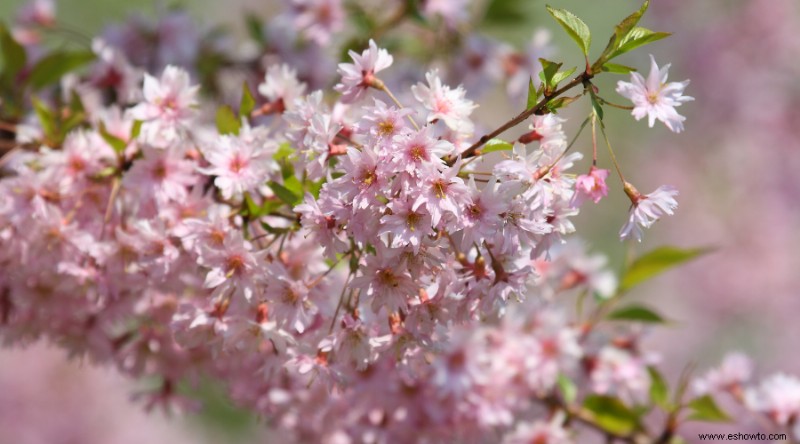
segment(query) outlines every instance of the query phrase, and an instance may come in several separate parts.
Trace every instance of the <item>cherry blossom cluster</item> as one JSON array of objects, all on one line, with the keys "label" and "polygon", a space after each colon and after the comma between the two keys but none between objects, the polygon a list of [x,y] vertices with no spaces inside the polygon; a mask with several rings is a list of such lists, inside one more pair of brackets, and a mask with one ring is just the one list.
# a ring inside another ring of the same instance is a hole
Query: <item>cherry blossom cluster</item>
[{"label": "cherry blossom cluster", "polygon": [[[127,376],[158,380],[157,388],[140,395],[148,405],[192,406],[181,387],[212,377],[224,383],[232,399],[268,419],[270,425],[297,442],[574,442],[587,430],[627,441],[650,435],[635,409],[655,402],[654,390],[664,382],[656,369],[660,357],[641,344],[646,332],[635,321],[620,329],[599,325],[624,292],[603,256],[592,254],[574,235],[573,219],[588,200],[597,203],[608,194],[610,169],[598,168],[597,133],[600,128],[631,208],[619,237],[641,239],[643,229],[676,210],[676,189],[664,185],[646,196],[625,180],[605,132],[601,107],[607,103],[590,80],[602,72],[589,67],[559,90],[558,85],[570,77],[545,59],[546,35],[538,32],[525,58],[485,39],[469,37],[452,65],[405,75],[391,75],[396,58],[373,39],[327,73],[320,53],[343,29],[346,15],[341,0],[291,0],[280,21],[308,44],[297,46],[285,38],[267,38],[263,66],[255,70],[247,63],[219,67],[218,78],[237,78],[238,113],[231,107],[230,85],[208,86],[196,60],[223,43],[205,40],[183,14],[173,12],[154,24],[139,19],[111,29],[93,44],[95,57],[85,75],[69,74],[15,126],[17,147],[6,156],[0,186],[0,332],[5,343],[29,343],[43,338],[95,362],[114,365]],[[648,79],[635,72],[617,87],[637,121],[645,116],[679,133],[685,120],[674,108],[692,99],[682,94],[688,82],[667,82],[667,70],[653,62]],[[479,138],[485,125],[474,117],[478,92],[502,81],[512,96],[530,95],[525,111],[504,127]],[[585,174],[578,164],[585,156],[566,134],[574,124],[557,113],[567,102],[556,96],[578,85],[594,105],[581,128],[592,122],[592,163]],[[440,19],[452,33],[467,19],[462,2],[428,1],[417,12]],[[34,47],[36,31],[53,25],[45,2],[37,1],[22,33]],[[769,386],[747,395],[752,409],[769,412],[781,426],[796,413],[774,412]],[[523,121],[528,131],[511,143],[496,136]],[[610,404],[623,416],[617,423],[602,420]],[[571,313],[564,299],[593,311]],[[674,434],[675,421],[667,421],[663,434]],[[709,377],[706,386],[715,386],[726,375]],[[460,82],[449,82],[450,72],[461,74]]]}]

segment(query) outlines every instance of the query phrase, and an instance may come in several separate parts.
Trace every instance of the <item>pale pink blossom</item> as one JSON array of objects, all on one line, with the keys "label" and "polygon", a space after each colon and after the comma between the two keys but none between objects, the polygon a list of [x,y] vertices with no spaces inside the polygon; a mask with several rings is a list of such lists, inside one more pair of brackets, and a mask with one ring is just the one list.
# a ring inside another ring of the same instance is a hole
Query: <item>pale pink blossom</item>
[{"label": "pale pink blossom", "polygon": [[617,92],[632,101],[634,105],[632,114],[638,121],[647,115],[649,126],[652,128],[656,119],[660,120],[672,131],[678,133],[682,131],[685,117],[679,115],[675,108],[685,102],[694,100],[693,97],[683,95],[683,90],[689,85],[689,80],[681,82],[667,82],[669,64],[660,69],[651,54],[651,70],[646,80],[640,73],[631,72],[631,82],[618,81]]},{"label": "pale pink blossom", "polygon": [[745,403],[747,407],[756,412],[764,413],[779,425],[787,425],[800,418],[800,381],[795,377],[781,373],[777,373],[764,380],[757,387],[749,389],[745,392]]},{"label": "pale pink blossom", "polygon": [[426,122],[441,120],[452,130],[460,133],[471,134],[475,127],[469,116],[477,106],[471,100],[465,99],[466,91],[460,86],[454,89],[442,83],[437,70],[426,73],[427,84],[420,83],[412,87],[412,91],[416,99],[424,108],[427,112]]},{"label": "pale pink blossom", "polygon": [[341,101],[344,103],[352,103],[361,99],[370,87],[377,87],[378,83],[378,79],[375,75],[379,72],[389,67],[393,62],[393,58],[386,49],[378,48],[374,40],[370,40],[368,49],[364,50],[360,55],[352,50],[348,52],[354,63],[340,63],[338,66],[338,71],[341,76],[341,82],[333,88],[342,94]]},{"label": "pale pink blossom", "polygon": [[271,163],[267,152],[262,145],[251,143],[241,137],[229,135],[220,135],[213,144],[209,144],[202,147],[204,155],[210,166],[198,169],[204,174],[215,177],[214,184],[220,191],[225,200],[236,196],[240,196],[245,192],[253,190],[266,181],[271,170],[276,166]]},{"label": "pale pink blossom", "polygon": [[633,203],[631,207],[628,220],[622,228],[620,232],[620,239],[623,240],[631,236],[640,242],[643,235],[642,228],[649,228],[664,215],[673,215],[678,204],[674,197],[678,195],[678,190],[670,186],[661,186],[652,193],[645,195],[640,194],[628,184],[626,184],[626,193],[629,186],[632,190],[631,194]]},{"label": "pale pink blossom", "polygon": [[295,101],[303,95],[306,89],[306,84],[298,80],[296,70],[285,64],[273,65],[268,68],[263,82],[258,87],[258,92],[270,102],[276,106],[276,110],[282,112],[283,110],[290,109],[295,105]]},{"label": "pale pink blossom", "polygon": [[608,187],[605,182],[608,176],[610,171],[605,169],[599,169],[592,165],[588,174],[577,176],[575,187],[575,192],[570,202],[570,206],[577,207],[581,206],[585,199],[591,199],[595,204],[608,194]]},{"label": "pale pink blossom", "polygon": [[180,134],[188,129],[194,117],[195,112],[194,108],[198,105],[196,98],[200,86],[192,85],[188,72],[174,66],[167,66],[159,79],[145,73],[143,91],[144,101],[133,108],[129,111],[132,118],[143,122],[141,137],[158,147],[162,147],[178,138]]},{"label": "pale pink blossom", "polygon": [[693,385],[695,392],[701,395],[720,391],[737,391],[741,389],[742,384],[748,382],[753,373],[753,362],[748,356],[742,353],[729,353],[725,357],[719,367],[709,370],[704,376],[699,378],[694,381]]}]

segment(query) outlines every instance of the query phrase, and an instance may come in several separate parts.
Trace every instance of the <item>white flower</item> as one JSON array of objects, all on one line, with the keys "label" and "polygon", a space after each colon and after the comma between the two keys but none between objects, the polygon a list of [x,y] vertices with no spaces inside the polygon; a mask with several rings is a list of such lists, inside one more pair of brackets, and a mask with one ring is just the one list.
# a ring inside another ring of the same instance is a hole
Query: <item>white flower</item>
[{"label": "white flower", "polygon": [[291,68],[285,64],[270,66],[265,75],[265,79],[258,87],[258,92],[272,103],[278,103],[278,100],[284,108],[290,108],[294,106],[294,102],[304,94],[306,89],[306,84],[298,80],[296,70]]},{"label": "white flower", "polygon": [[641,228],[648,228],[665,214],[669,215],[673,215],[678,204],[674,197],[678,195],[678,191],[673,187],[665,185],[660,187],[653,192],[647,195],[641,195],[629,183],[625,183],[625,190],[633,202],[627,223],[623,226],[620,232],[620,239],[623,240],[632,235],[640,242],[643,234]]},{"label": "white flower", "polygon": [[779,373],[763,381],[759,387],[748,390],[745,394],[745,405],[753,411],[766,413],[774,421],[780,425],[786,425],[800,416],[800,380],[794,377]]},{"label": "white flower", "polygon": [[703,377],[696,380],[693,385],[696,392],[701,395],[717,391],[723,391],[735,389],[750,378],[753,370],[753,362],[749,357],[742,353],[729,353],[724,359],[719,367],[711,370]]},{"label": "white flower", "polygon": [[143,93],[145,101],[139,104],[130,110],[130,116],[134,119],[145,122],[142,128],[142,136],[144,140],[158,147],[164,147],[169,143],[177,139],[181,131],[188,129],[194,115],[194,109],[197,105],[196,98],[199,89],[199,85],[192,85],[188,73],[182,69],[172,66],[167,66],[159,80],[146,73],[144,79]]},{"label": "white flower", "polygon": [[216,176],[214,184],[226,200],[256,188],[266,181],[271,170],[275,169],[276,164],[270,161],[268,145],[258,138],[250,141],[244,132],[241,136],[220,135],[213,144],[203,147],[203,153],[210,166],[206,168],[200,168],[199,171],[210,176]]},{"label": "white flower", "polygon": [[651,54],[651,70],[646,80],[639,74],[635,72],[631,73],[631,82],[619,81],[616,91],[633,102],[634,106],[632,114],[638,121],[647,115],[649,122],[649,126],[653,127],[655,120],[660,120],[672,131],[678,133],[682,131],[684,118],[674,108],[695,98],[683,95],[684,88],[689,84],[689,80],[667,83],[669,64],[660,69]]},{"label": "white flower", "polygon": [[351,50],[349,54],[355,63],[340,63],[338,66],[338,72],[342,76],[341,82],[333,88],[344,95],[340,98],[342,103],[353,103],[361,99],[368,88],[377,85],[378,80],[375,76],[376,73],[391,66],[393,62],[393,58],[386,49],[379,49],[374,40],[370,40],[368,49],[364,51],[360,55]]},{"label": "white flower", "polygon": [[432,70],[426,74],[427,85],[420,83],[411,88],[414,96],[428,112],[426,121],[431,122],[440,119],[452,130],[467,134],[472,134],[474,125],[469,116],[477,106],[471,100],[465,99],[466,91],[460,86],[454,89],[442,83],[437,70]]}]

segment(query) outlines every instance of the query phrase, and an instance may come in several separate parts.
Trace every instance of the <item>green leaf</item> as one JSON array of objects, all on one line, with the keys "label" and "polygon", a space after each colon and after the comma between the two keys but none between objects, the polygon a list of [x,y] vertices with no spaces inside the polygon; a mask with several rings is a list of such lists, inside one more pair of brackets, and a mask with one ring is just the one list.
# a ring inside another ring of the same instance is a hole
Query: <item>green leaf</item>
[{"label": "green leaf", "polygon": [[106,128],[104,123],[102,121],[99,126],[99,132],[102,138],[113,148],[115,152],[119,154],[123,153],[127,146],[127,142],[114,135],[109,133]]},{"label": "green leaf", "polygon": [[499,151],[509,151],[513,149],[513,144],[504,140],[495,138],[488,141],[481,150],[482,153],[487,153]]},{"label": "green leaf", "polygon": [[604,116],[604,112],[602,106],[595,93],[592,91],[590,95],[591,97],[591,103],[594,111],[598,118],[602,121]]},{"label": "green leaf", "polygon": [[274,181],[270,181],[268,185],[279,199],[280,199],[287,204],[293,207],[298,204],[301,200],[301,195],[296,194],[294,193],[286,187]]},{"label": "green leaf", "polygon": [[27,56],[24,47],[14,39],[5,25],[0,24],[0,53],[3,62],[1,74],[2,82],[7,85],[13,85],[17,75],[25,66],[27,60]]},{"label": "green leaf", "polygon": [[295,152],[295,151],[288,142],[283,142],[285,143],[281,143],[277,151],[273,156],[273,158],[276,162],[280,162],[283,160],[288,160]]},{"label": "green leaf", "polygon": [[602,65],[601,70],[605,72],[623,74],[628,74],[638,70],[635,68],[623,65],[611,63],[606,63]]},{"label": "green leaf", "polygon": [[566,376],[563,374],[559,374],[557,381],[559,389],[562,395],[564,400],[568,405],[573,403],[577,397],[578,390],[576,384]]},{"label": "green leaf", "polygon": [[534,85],[532,77],[530,77],[529,80],[528,90],[527,105],[526,109],[530,109],[534,107],[538,103],[538,99],[539,93]]},{"label": "green leaf", "polygon": [[683,249],[665,246],[653,250],[636,259],[627,270],[623,276],[620,286],[620,291],[626,291],[635,286],[669,269],[694,259],[711,251],[711,248]]},{"label": "green leaf", "polygon": [[624,307],[617,310],[608,315],[608,319],[612,320],[640,322],[645,323],[662,323],[666,322],[664,318],[649,308],[641,305],[630,305],[625,307]]},{"label": "green leaf", "polygon": [[255,203],[250,194],[246,192],[244,193],[245,209],[248,216],[252,218],[257,218],[262,215],[261,211],[261,207]]},{"label": "green leaf", "polygon": [[544,91],[545,95],[549,94],[556,88],[553,84],[553,78],[558,72],[563,63],[558,63],[547,60],[543,58],[539,58],[540,62],[542,66],[542,70],[538,73],[544,87]]},{"label": "green leaf", "polygon": [[308,191],[315,199],[319,199],[319,194],[323,185],[326,181],[325,179],[321,179],[321,180],[313,182],[311,181],[307,181],[306,184]]},{"label": "green leaf", "polygon": [[292,176],[285,177],[283,183],[284,187],[290,191],[295,195],[300,196],[301,200],[304,193],[304,188],[303,183],[300,182],[294,174],[290,175]]},{"label": "green leaf", "polygon": [[652,401],[657,405],[666,410],[670,410],[669,401],[669,391],[668,386],[662,375],[660,373],[655,367],[649,366],[648,371],[651,380],[649,393]]},{"label": "green leaf", "polygon": [[623,40],[628,34],[638,23],[649,7],[649,0],[645,0],[640,9],[627,17],[615,26],[615,32],[611,37],[608,44],[601,55],[592,67],[592,71],[597,71],[604,63],[612,58],[611,54],[619,48]]},{"label": "green leaf", "polygon": [[132,125],[131,132],[129,140],[134,140],[138,137],[141,132],[143,121],[139,120],[134,120],[133,124]]},{"label": "green leaf", "polygon": [[517,0],[491,0],[486,9],[484,17],[484,23],[488,25],[500,25],[505,26],[525,23],[527,19],[527,11],[524,7],[524,3]]},{"label": "green leaf", "polygon": [[554,18],[565,30],[581,49],[584,55],[588,56],[589,50],[591,43],[591,34],[587,25],[579,18],[569,11],[562,9],[555,9],[548,5],[547,10]]},{"label": "green leaf", "polygon": [[557,113],[557,110],[566,106],[580,99],[582,97],[580,96],[564,97],[560,97],[552,100],[547,103],[547,109],[553,113]]},{"label": "green leaf", "polygon": [[608,58],[611,59],[645,45],[665,38],[670,36],[672,33],[660,32],[655,32],[645,28],[639,27],[634,27],[621,41],[618,48],[611,52]]},{"label": "green leaf", "polygon": [[36,114],[42,126],[43,131],[46,137],[51,138],[55,136],[57,125],[55,117],[47,105],[34,96],[31,100]]},{"label": "green leaf", "polygon": [[245,23],[248,35],[251,39],[258,43],[263,45],[265,43],[265,39],[263,31],[263,23],[261,19],[256,15],[252,13],[248,13],[245,18]]},{"label": "green leaf", "polygon": [[216,125],[220,134],[238,134],[240,129],[241,123],[232,110],[227,105],[223,105],[217,110],[216,117]]},{"label": "green leaf", "polygon": [[603,395],[590,395],[585,399],[583,407],[591,413],[596,424],[607,431],[616,434],[629,434],[639,427],[639,418],[637,414],[617,398]]},{"label": "green leaf", "polygon": [[46,86],[57,83],[66,74],[79,68],[95,59],[95,54],[90,51],[75,51],[73,52],[54,52],[44,57],[35,64],[31,71],[27,81],[33,90],[38,90]]},{"label": "green leaf", "polygon": [[558,84],[567,79],[576,71],[577,67],[574,67],[569,70],[565,71],[561,71],[557,73],[553,76],[552,81],[553,88],[557,88]]},{"label": "green leaf", "polygon": [[690,420],[713,422],[725,422],[730,421],[731,418],[718,406],[713,398],[709,395],[704,395],[689,402],[688,406],[691,411],[692,412],[688,418]]},{"label": "green leaf", "polygon": [[249,116],[255,107],[256,102],[245,80],[242,87],[242,95],[239,108],[239,117]]}]

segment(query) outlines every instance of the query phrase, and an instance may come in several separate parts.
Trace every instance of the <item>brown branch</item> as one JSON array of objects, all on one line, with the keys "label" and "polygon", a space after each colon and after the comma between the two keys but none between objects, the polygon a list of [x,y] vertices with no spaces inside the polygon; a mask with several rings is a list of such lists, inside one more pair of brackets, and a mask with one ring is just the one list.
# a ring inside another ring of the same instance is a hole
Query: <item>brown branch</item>
[{"label": "brown branch", "polygon": [[[545,109],[548,102],[576,86],[589,82],[594,76],[591,72],[585,71],[566,84],[562,87],[551,94],[545,94],[544,98],[534,106],[525,110],[495,130],[483,136],[476,142],[464,151],[460,157],[464,159],[478,155],[478,150],[490,140],[521,123],[533,114],[539,114]],[[455,162],[456,158],[450,158],[447,163],[452,166]]]}]

